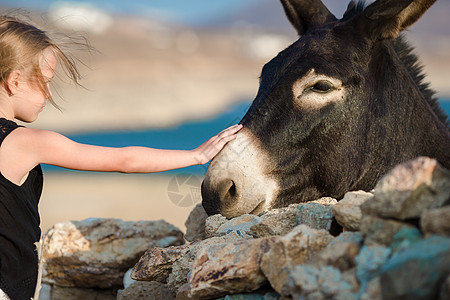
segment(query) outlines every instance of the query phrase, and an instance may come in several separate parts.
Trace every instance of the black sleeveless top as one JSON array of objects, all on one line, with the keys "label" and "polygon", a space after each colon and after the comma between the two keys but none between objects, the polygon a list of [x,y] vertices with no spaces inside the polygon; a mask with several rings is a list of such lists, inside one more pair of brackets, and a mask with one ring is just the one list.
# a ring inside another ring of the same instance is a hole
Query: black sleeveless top
[{"label": "black sleeveless top", "polygon": [[[39,165],[30,171],[26,181],[20,186],[11,182],[0,173],[0,288],[13,300],[20,300],[24,299],[28,300],[33,297],[37,281],[38,265],[38,259],[36,249],[34,243],[39,241],[41,233],[40,228],[40,219],[38,211],[38,203],[42,192],[43,178],[41,167]],[[15,122],[0,118],[0,147],[6,136],[19,126]]]}]

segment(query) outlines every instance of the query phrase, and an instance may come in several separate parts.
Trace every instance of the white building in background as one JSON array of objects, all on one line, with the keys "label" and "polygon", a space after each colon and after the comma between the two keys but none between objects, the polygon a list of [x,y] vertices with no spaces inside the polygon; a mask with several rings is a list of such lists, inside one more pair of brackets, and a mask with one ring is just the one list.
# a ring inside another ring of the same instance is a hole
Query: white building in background
[{"label": "white building in background", "polygon": [[86,2],[65,2],[61,1],[53,4],[49,9],[48,13],[50,18],[56,25],[67,29],[83,31],[96,34],[100,34],[106,31],[113,23],[113,18],[105,12]]}]

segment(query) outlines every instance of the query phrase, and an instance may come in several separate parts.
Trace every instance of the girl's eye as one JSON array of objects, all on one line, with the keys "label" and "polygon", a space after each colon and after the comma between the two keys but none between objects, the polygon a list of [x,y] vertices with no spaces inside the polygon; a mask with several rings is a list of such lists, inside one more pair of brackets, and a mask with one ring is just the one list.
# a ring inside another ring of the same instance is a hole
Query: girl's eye
[{"label": "girl's eye", "polygon": [[322,80],[315,83],[315,84],[305,89],[305,93],[306,92],[327,93],[334,89],[334,88],[331,82],[324,80]]}]

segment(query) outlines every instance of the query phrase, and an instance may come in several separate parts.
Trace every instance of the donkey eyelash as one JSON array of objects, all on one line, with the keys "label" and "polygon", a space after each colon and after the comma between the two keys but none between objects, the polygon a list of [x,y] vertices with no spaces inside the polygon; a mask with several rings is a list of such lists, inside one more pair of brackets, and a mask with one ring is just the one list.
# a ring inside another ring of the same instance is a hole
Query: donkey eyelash
[{"label": "donkey eyelash", "polygon": [[335,89],[334,85],[330,82],[326,80],[321,80],[317,82],[316,82],[312,85],[311,85],[306,88],[305,87],[304,93],[310,92],[325,93],[329,92]]}]

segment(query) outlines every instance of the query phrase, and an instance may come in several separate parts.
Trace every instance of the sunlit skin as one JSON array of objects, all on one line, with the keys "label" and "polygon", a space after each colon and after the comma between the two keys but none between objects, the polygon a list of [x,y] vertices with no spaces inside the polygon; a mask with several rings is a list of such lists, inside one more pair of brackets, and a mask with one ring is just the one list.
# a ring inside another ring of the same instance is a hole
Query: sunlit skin
[{"label": "sunlit skin", "polygon": [[[236,133],[241,129],[243,125],[234,125],[224,130],[193,150],[167,150],[133,146],[120,148],[104,147],[77,143],[56,132],[20,127],[11,132],[5,139],[0,148],[0,171],[4,177],[17,185],[21,185],[26,179],[30,170],[40,163],[49,164],[71,169],[93,171],[136,173],[151,173],[206,163],[210,160],[224,147],[226,143],[236,138]],[[30,79],[27,70],[14,70],[9,75],[6,82],[0,89],[0,116],[12,121],[16,119],[29,123],[35,121],[44,107],[49,96],[44,94],[35,82]],[[41,62],[41,71],[48,86],[54,75],[58,60],[50,47],[43,51]]]}]

